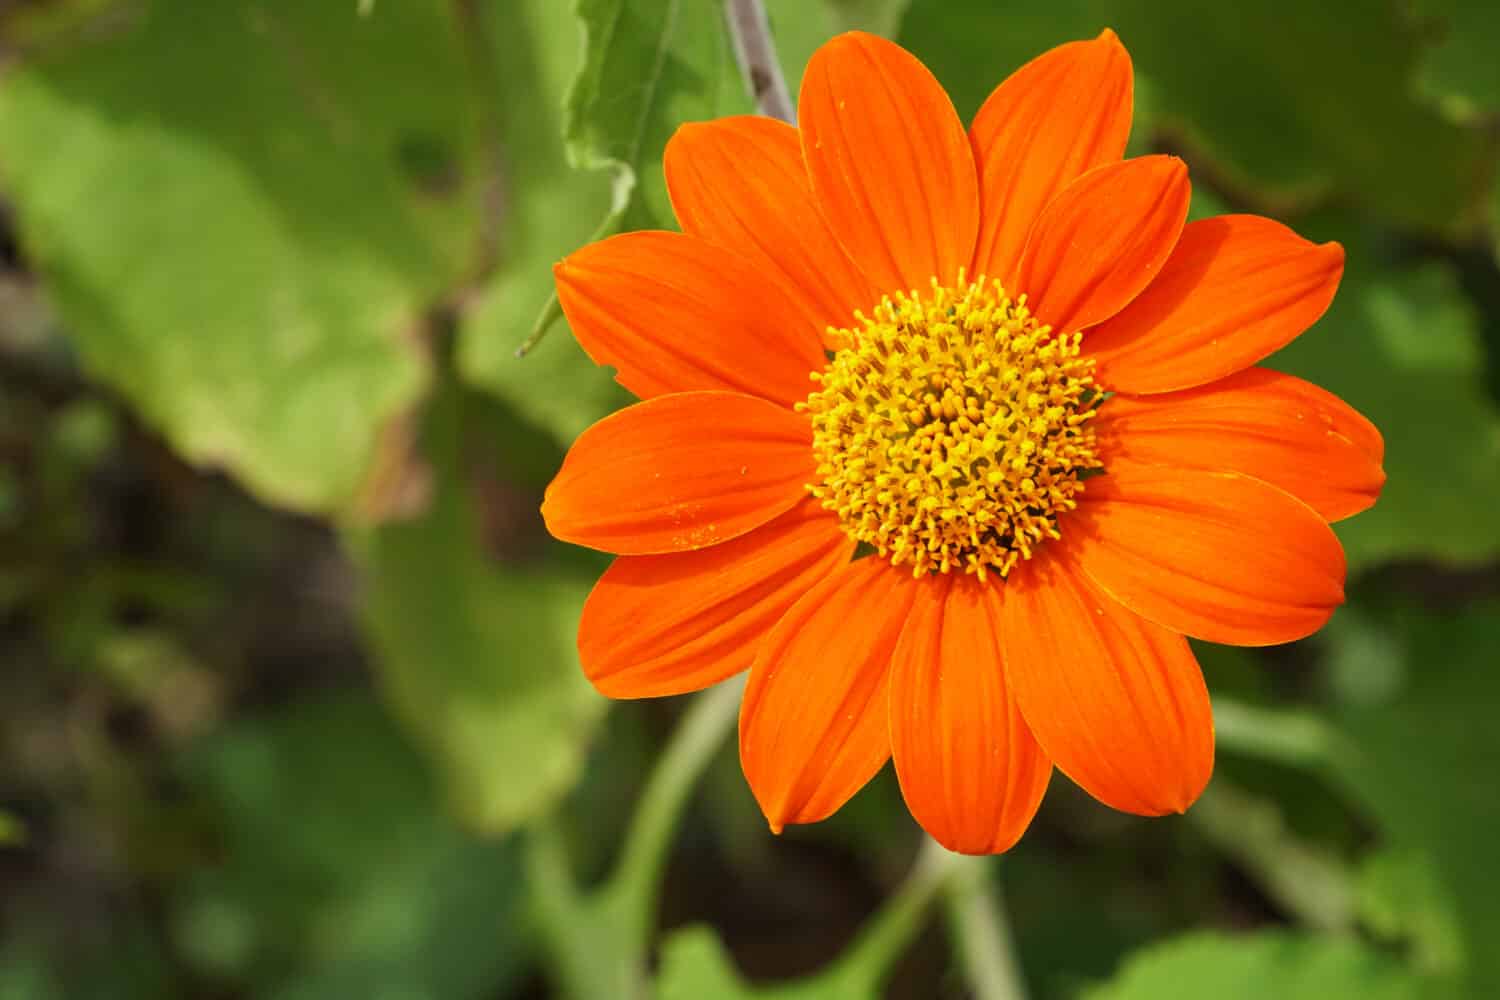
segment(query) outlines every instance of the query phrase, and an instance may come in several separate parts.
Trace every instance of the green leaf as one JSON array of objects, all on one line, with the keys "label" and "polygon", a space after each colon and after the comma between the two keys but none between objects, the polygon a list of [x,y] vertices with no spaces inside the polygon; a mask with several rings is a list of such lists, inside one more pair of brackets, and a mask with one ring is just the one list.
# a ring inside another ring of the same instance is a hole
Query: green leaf
[{"label": "green leaf", "polygon": [[1485,169],[1483,141],[1476,133],[1458,128],[1413,98],[1408,85],[1417,49],[1396,5],[1373,7],[1356,14],[1339,4],[1221,5],[1209,17],[1194,0],[1104,0],[1141,74],[1152,79],[1162,123],[1177,125],[1225,171],[1232,182],[1262,198],[1284,199],[1347,192],[1366,202],[1371,210],[1395,221],[1436,228],[1458,225],[1474,211]]},{"label": "green leaf", "polygon": [[350,507],[386,423],[413,403],[428,378],[418,335],[424,310],[462,274],[477,232],[474,104],[460,38],[442,0],[382,3],[360,18],[354,4],[266,0],[252,5],[150,0],[98,30],[9,70],[0,93],[0,175],[31,259],[45,277],[86,369],[116,388],[192,462],[227,468],[266,500],[323,512]]},{"label": "green leaf", "polygon": [[[726,29],[721,0],[573,0],[584,34],[584,58],[566,98],[564,136],[569,159],[577,166],[610,171],[614,182],[613,206],[604,230],[671,227],[673,218],[662,177],[661,152],[679,124],[754,111]],[[839,31],[861,29],[893,36],[910,0],[766,0],[767,15],[794,101],[806,61],[817,46]]]},{"label": "green leaf", "polygon": [[[578,17],[556,0],[518,0],[491,13],[500,66],[498,109],[505,166],[506,206],[498,267],[465,318],[458,365],[465,378],[506,400],[523,416],[568,443],[588,425],[630,400],[605,369],[597,368],[568,336],[550,335],[521,359],[515,353],[552,295],[552,265],[568,253],[613,228],[673,226],[661,175],[661,157],[670,134],[684,121],[752,110],[722,27],[721,3],[693,0],[664,4],[580,4]],[[903,0],[770,0],[767,11],[793,93],[808,57],[835,32],[854,27],[889,31],[899,21]],[[629,216],[614,217],[609,184],[595,171],[602,166],[615,176],[614,209],[629,203]],[[579,17],[586,28],[585,63],[578,67]],[[571,78],[567,122],[563,124],[563,96]]]},{"label": "green leaf", "polygon": [[707,926],[694,926],[672,933],[663,945],[661,970],[656,987],[655,1000],[697,1000],[710,997],[716,1000],[876,1000],[880,991],[869,986],[867,976],[847,974],[847,970],[835,966],[831,974],[825,973],[790,982],[754,987],[748,984],[735,968],[733,961],[715,932]]},{"label": "green leaf", "polygon": [[700,925],[673,932],[662,945],[661,968],[656,987],[656,1000],[696,1000],[707,997],[735,1000],[756,996],[738,972],[714,930],[710,927]]},{"label": "green leaf", "polygon": [[676,127],[683,122],[752,111],[723,22],[722,5],[714,0],[575,0],[584,35],[584,60],[566,98],[564,134],[568,155],[575,166],[608,171],[613,179],[613,202],[604,230],[670,227],[672,217],[661,169],[661,152]]},{"label": "green leaf", "polygon": [[457,361],[462,376],[505,400],[524,418],[551,432],[560,442],[570,442],[588,425],[629,400],[607,370],[595,366],[564,330],[555,330],[522,359],[515,352],[552,293],[552,264],[590,239],[609,210],[610,195],[604,177],[569,166],[560,137],[562,96],[578,59],[578,24],[566,5],[555,0],[521,0],[489,7],[492,43],[497,49],[499,93],[495,97],[504,162],[505,206],[496,271],[463,321]]},{"label": "green leaf", "polygon": [[1385,437],[1387,483],[1375,507],[1337,526],[1354,571],[1394,558],[1425,557],[1463,566],[1487,561],[1500,554],[1500,519],[1495,518],[1492,498],[1500,494],[1500,415],[1483,385],[1483,351],[1474,310],[1447,265],[1432,262],[1412,268],[1384,267],[1355,252],[1360,244],[1350,240],[1351,252],[1344,284],[1325,319],[1268,362],[1272,367],[1302,376],[1343,397],[1372,420]]},{"label": "green leaf", "polygon": [[457,999],[493,996],[523,971],[531,943],[523,925],[518,865],[510,847],[468,838],[446,820],[419,760],[374,701],[364,696],[304,702],[286,713],[241,721],[189,750],[179,770],[218,825],[224,861],[179,887],[172,901],[169,931],[179,954],[200,974],[256,984],[259,995],[286,998],[349,996],[438,996]]},{"label": "green leaf", "polygon": [[1085,1000],[1256,1000],[1269,997],[1292,1000],[1413,1000],[1417,984],[1395,960],[1350,939],[1272,932],[1235,936],[1212,933],[1186,935],[1137,953],[1113,980],[1085,993]]},{"label": "green leaf", "polygon": [[836,34],[847,31],[860,30],[891,38],[898,36],[910,0],[776,0],[764,0],[776,48],[781,61],[789,92],[795,104],[805,66],[815,50]]},{"label": "green leaf", "polygon": [[[1500,676],[1493,668],[1493,651],[1500,640],[1500,605],[1490,600],[1464,612],[1436,615],[1403,610],[1383,616],[1388,641],[1403,665],[1393,679],[1359,691],[1358,698],[1322,715],[1238,711],[1222,718],[1233,724],[1220,727],[1223,746],[1319,771],[1357,803],[1380,838],[1380,850],[1367,859],[1358,885],[1359,916],[1376,935],[1403,941],[1430,995],[1490,996],[1500,989],[1500,956],[1491,945],[1500,938],[1500,885],[1490,832],[1500,825],[1500,804],[1489,777],[1500,768],[1500,746],[1493,734],[1493,706],[1500,701]],[[1297,729],[1314,738],[1283,739]],[[1216,704],[1216,722],[1225,706]]]},{"label": "green leaf", "polygon": [[1417,92],[1435,101],[1446,114],[1458,121],[1469,122],[1500,107],[1500,61],[1495,58],[1494,42],[1500,35],[1500,7],[1486,0],[1419,0],[1412,6],[1429,22],[1422,27],[1436,39],[1422,50],[1416,77]]},{"label": "green leaf", "polygon": [[1452,896],[1436,871],[1430,855],[1418,850],[1397,848],[1374,852],[1365,861],[1358,882],[1358,902],[1362,923],[1382,939],[1407,946],[1414,965],[1425,972],[1451,973],[1463,964],[1463,933],[1458,924],[1457,908]]},{"label": "green leaf", "polygon": [[1095,36],[1110,23],[1100,0],[1035,0],[998,4],[984,0],[912,0],[901,26],[899,41],[925,62],[948,91],[965,122],[969,121],[988,95],[1010,73],[1049,48],[1068,41]]},{"label": "green leaf", "polygon": [[[822,5],[831,24],[831,33],[853,30],[861,30],[893,38],[898,34],[912,0],[824,0]],[[816,10],[815,6],[792,0],[767,0],[767,7],[773,18],[777,17],[778,8],[785,10],[787,17],[793,16],[794,11]],[[773,20],[773,30],[779,30],[784,21]],[[796,70],[800,75],[800,64]]]},{"label": "green leaf", "polygon": [[905,19],[901,36],[950,90],[961,113],[969,116],[993,87],[1022,62],[1061,42],[1095,36],[1104,26],[1116,29],[1133,57],[1139,93],[1147,97],[1151,115],[1138,115],[1134,136],[1138,143],[1152,127],[1186,137],[1194,167],[1217,166],[1219,177],[1249,197],[1276,205],[1349,193],[1386,218],[1432,228],[1452,228],[1474,221],[1487,170],[1483,138],[1476,131],[1460,129],[1414,98],[1408,83],[1418,51],[1396,4],[1354,12],[1338,4],[1225,4],[1207,12],[1198,0],[1033,0],[997,5],[985,0],[915,0]]},{"label": "green leaf", "polygon": [[[1495,868],[1492,831],[1500,826],[1500,800],[1495,795],[1491,777],[1500,770],[1500,743],[1494,736],[1493,709],[1500,701],[1500,672],[1495,671],[1494,652],[1500,639],[1500,604],[1489,602],[1463,614],[1437,616],[1408,613],[1396,616],[1395,639],[1408,666],[1406,687],[1384,704],[1349,706],[1334,718],[1349,750],[1330,759],[1333,775],[1369,811],[1392,847],[1418,853],[1438,883],[1429,891],[1409,895],[1426,896],[1425,909],[1451,898],[1462,934],[1462,953],[1473,996],[1494,995],[1500,988],[1500,955],[1492,945],[1500,938],[1500,869]],[[1433,943],[1430,931],[1427,940],[1429,960]]]},{"label": "green leaf", "polygon": [[[577,662],[575,637],[580,608],[591,582],[591,574],[544,563],[501,562],[485,554],[479,489],[506,489],[475,475],[496,439],[518,437],[515,426],[481,428],[482,404],[455,389],[439,395],[426,427],[427,457],[434,467],[434,495],[429,509],[419,518],[350,534],[351,545],[366,576],[365,622],[379,662],[382,685],[395,713],[442,770],[452,808],[472,826],[490,833],[505,832],[550,805],[573,785],[581,769],[585,743],[606,704],[589,686]],[[498,500],[535,509],[533,499],[501,495]],[[524,524],[528,532],[541,529],[533,513]]]}]

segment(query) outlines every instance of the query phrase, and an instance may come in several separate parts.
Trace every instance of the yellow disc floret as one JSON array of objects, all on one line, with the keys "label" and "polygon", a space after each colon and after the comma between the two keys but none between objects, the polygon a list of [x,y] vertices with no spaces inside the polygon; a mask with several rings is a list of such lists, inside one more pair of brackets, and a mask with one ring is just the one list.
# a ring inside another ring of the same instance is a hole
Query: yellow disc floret
[{"label": "yellow disc floret", "polygon": [[1080,335],[1056,335],[1028,312],[1024,296],[1011,300],[997,281],[962,282],[957,288],[933,285],[928,293],[898,293],[883,300],[869,317],[857,312],[857,326],[836,332],[839,349],[825,370],[812,376],[820,385],[801,406],[811,416],[820,482],[808,486],[824,507],[838,514],[848,534],[917,576],[930,572],[1007,573],[1047,538],[1059,538],[1058,516],[1076,506],[1083,472],[1099,468],[1095,436],[1088,423],[1100,398],[1092,379],[1093,360],[1080,356]]}]

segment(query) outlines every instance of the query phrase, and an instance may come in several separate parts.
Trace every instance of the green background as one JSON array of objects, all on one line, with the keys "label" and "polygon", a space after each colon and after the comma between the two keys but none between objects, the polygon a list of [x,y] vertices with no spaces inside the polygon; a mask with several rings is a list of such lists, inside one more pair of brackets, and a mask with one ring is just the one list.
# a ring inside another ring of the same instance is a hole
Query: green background
[{"label": "green background", "polygon": [[1006,73],[1049,46],[1115,28],[1138,72],[1132,152],[1172,151],[1192,168],[1195,215],[1256,211],[1347,247],[1348,273],[1330,314],[1270,363],[1340,393],[1385,433],[1388,485],[1377,507],[1337,527],[1350,559],[1350,602],[1321,634],[1285,648],[1200,650],[1215,702],[1220,762],[1210,791],[1186,817],[1149,821],[1108,812],[1059,777],[1029,835],[1005,859],[907,874],[921,839],[886,772],[832,821],[771,838],[719,733],[733,716],[733,690],[693,711],[700,744],[670,743],[685,701],[607,705],[581,677],[572,636],[599,558],[548,541],[536,505],[568,442],[625,398],[558,324],[524,360],[514,353],[548,309],[551,263],[602,230],[670,226],[659,155],[678,123],[750,110],[716,0],[22,0],[0,6],[0,998],[339,998],[722,997],[1009,997],[971,952],[993,953],[1001,895],[1023,978],[1036,999],[1500,997],[1500,727],[1500,183],[1500,9],[1483,0],[1220,4],[1165,0],[766,0],[790,82],[824,39],[851,26],[894,36],[929,64],[967,117]]}]

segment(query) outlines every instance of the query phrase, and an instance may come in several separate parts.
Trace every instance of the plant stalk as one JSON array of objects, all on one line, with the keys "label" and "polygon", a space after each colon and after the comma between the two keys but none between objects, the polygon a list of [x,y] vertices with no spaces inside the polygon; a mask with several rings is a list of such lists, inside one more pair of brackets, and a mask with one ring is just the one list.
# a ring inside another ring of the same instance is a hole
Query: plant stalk
[{"label": "plant stalk", "polygon": [[734,50],[748,89],[760,113],[796,125],[796,113],[774,44],[767,15],[762,0],[725,0],[726,21]]}]

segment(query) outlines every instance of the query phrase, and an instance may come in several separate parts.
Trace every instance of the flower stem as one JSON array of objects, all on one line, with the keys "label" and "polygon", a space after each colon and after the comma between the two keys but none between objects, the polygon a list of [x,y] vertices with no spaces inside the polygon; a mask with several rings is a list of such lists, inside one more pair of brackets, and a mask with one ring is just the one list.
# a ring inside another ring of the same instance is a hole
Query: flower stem
[{"label": "flower stem", "polygon": [[768,18],[762,0],[725,0],[726,19],[731,40],[748,89],[761,114],[795,124],[796,114],[771,35]]},{"label": "flower stem", "polygon": [[976,1000],[1025,1000],[1026,991],[999,888],[995,883],[992,864],[977,864],[969,878],[951,877],[947,883],[946,904],[949,924],[955,935],[961,959]]},{"label": "flower stem", "polygon": [[616,995],[627,999],[639,992],[636,964],[615,944],[608,925],[596,918],[596,909],[579,891],[567,853],[566,840],[553,815],[535,821],[526,833],[523,853],[536,929],[547,954],[560,994],[573,998]]},{"label": "flower stem", "polygon": [[1331,933],[1351,933],[1355,922],[1354,875],[1337,855],[1300,839],[1287,825],[1277,804],[1219,778],[1208,787],[1186,817],[1249,875],[1269,897],[1307,926]]},{"label": "flower stem", "polygon": [[736,722],[745,680],[743,673],[700,694],[685,713],[658,761],[637,806],[607,891],[613,896],[633,940],[643,949],[648,941],[662,871],[681,814],[695,784]]},{"label": "flower stem", "polygon": [[817,977],[817,982],[828,987],[828,996],[878,996],[892,967],[922,928],[931,905],[945,889],[971,881],[974,868],[981,860],[951,853],[929,838],[925,839],[908,876],[840,957]]},{"label": "flower stem", "polygon": [[920,929],[928,908],[961,858],[947,851],[931,839],[925,839],[909,874],[889,901],[860,933],[842,961],[869,967],[888,967]]},{"label": "flower stem", "polygon": [[1222,749],[1295,766],[1321,766],[1331,758],[1348,752],[1337,731],[1321,718],[1310,712],[1254,706],[1226,697],[1215,698],[1213,711],[1217,743]]},{"label": "flower stem", "polygon": [[744,677],[725,682],[698,696],[687,710],[657,762],[633,816],[612,873],[598,889],[580,892],[569,860],[565,840],[554,815],[540,818],[528,830],[525,858],[537,924],[563,995],[589,1000],[596,997],[627,1000],[645,995],[647,957],[663,869],[682,810],[694,785],[735,723]]}]

